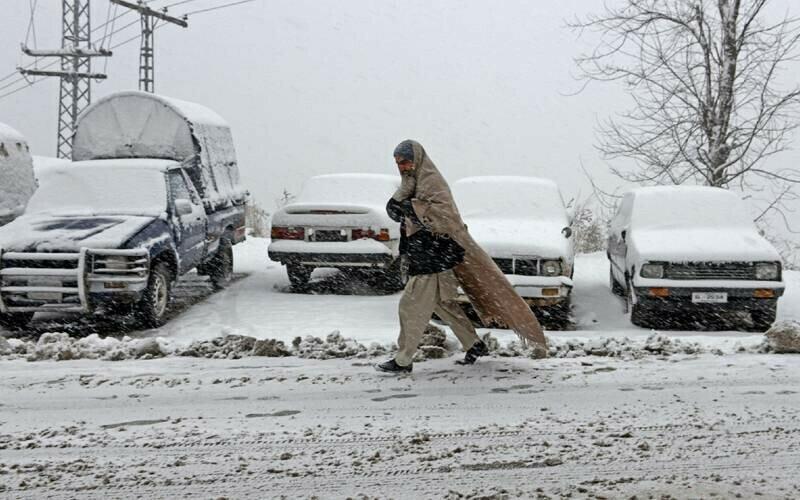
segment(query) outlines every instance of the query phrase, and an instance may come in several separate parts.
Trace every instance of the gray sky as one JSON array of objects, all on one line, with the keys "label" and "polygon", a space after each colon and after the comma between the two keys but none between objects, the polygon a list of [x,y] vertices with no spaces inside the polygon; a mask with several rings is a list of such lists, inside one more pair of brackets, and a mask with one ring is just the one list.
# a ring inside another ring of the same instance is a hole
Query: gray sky
[{"label": "gray sky", "polygon": [[[600,8],[600,3],[583,0],[540,1],[394,0],[258,0],[252,3],[191,17],[189,30],[170,25],[156,32],[156,92],[207,105],[226,118],[232,126],[245,185],[270,212],[284,187],[296,193],[305,178],[315,174],[351,171],[395,173],[391,153],[395,144],[406,138],[418,139],[450,181],[469,175],[515,174],[550,177],[560,184],[566,197],[590,192],[580,168],[581,162],[608,187],[617,184],[592,146],[598,121],[627,107],[629,102],[616,84],[594,85],[576,96],[567,95],[578,89],[572,58],[591,43],[563,27],[566,19]],[[29,140],[35,154],[54,156],[58,89],[57,80],[50,79],[0,101],[0,120],[20,130]],[[27,35],[29,10],[27,0],[6,0],[0,24],[0,79],[31,58],[20,56],[19,45]],[[137,86],[138,39],[116,50],[108,65],[109,80],[94,86],[94,97]],[[60,1],[40,0],[36,21],[39,48],[60,46]],[[193,0],[170,11],[175,14],[228,2],[224,0]],[[94,27],[105,23],[108,5],[105,0],[92,0]],[[114,36],[113,45],[138,34],[137,24]],[[797,165],[800,154],[794,151],[774,160]],[[777,10],[788,9],[794,0],[775,0]],[[133,13],[117,21],[117,28],[135,19]],[[153,0],[155,8],[176,0]],[[93,69],[102,71],[102,59]]]}]

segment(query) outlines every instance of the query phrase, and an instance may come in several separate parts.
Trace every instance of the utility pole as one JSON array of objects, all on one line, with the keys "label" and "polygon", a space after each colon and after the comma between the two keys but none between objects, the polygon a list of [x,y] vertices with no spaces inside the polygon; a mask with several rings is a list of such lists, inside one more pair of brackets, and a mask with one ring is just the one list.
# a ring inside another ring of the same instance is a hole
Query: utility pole
[{"label": "utility pole", "polygon": [[166,10],[162,11],[154,10],[146,6],[142,0],[138,0],[138,3],[133,3],[123,0],[109,0],[114,4],[138,11],[141,17],[141,39],[140,56],[139,79],[139,90],[152,93],[154,92],[155,67],[154,66],[154,33],[157,21],[161,20],[187,28],[188,24],[186,20],[170,16],[166,14]]},{"label": "utility pole", "polygon": [[23,45],[22,51],[27,55],[34,57],[59,57],[61,61],[61,71],[48,71],[20,69],[21,75],[30,76],[60,77],[60,91],[57,154],[59,158],[71,158],[73,136],[78,116],[91,103],[91,80],[99,80],[107,78],[105,74],[91,72],[91,59],[95,57],[109,57],[113,53],[103,49],[95,50],[91,45],[90,0],[62,0],[62,48],[55,50],[33,50]]}]

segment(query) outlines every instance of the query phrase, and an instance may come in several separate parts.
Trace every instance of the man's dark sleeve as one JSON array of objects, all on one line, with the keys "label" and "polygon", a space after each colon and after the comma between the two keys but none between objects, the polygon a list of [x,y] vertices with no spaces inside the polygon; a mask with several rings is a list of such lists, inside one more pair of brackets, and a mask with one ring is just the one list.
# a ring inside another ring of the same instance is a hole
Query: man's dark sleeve
[{"label": "man's dark sleeve", "polygon": [[401,222],[405,215],[400,203],[393,198],[390,198],[386,206],[386,210],[389,217],[396,222]]}]

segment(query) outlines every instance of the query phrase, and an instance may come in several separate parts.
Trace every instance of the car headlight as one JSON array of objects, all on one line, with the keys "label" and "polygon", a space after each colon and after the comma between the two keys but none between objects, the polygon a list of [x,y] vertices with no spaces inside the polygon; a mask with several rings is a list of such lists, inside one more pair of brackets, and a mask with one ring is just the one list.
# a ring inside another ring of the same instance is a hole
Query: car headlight
[{"label": "car headlight", "polygon": [[664,274],[664,266],[661,264],[644,264],[641,269],[641,277],[646,278],[655,279],[659,279],[663,278]]},{"label": "car headlight", "polygon": [[557,276],[561,274],[561,262],[556,260],[549,260],[541,262],[541,269],[542,275],[547,276]]},{"label": "car headlight", "polygon": [[777,280],[779,276],[779,265],[776,263],[757,263],[755,270],[755,276],[757,280]]}]

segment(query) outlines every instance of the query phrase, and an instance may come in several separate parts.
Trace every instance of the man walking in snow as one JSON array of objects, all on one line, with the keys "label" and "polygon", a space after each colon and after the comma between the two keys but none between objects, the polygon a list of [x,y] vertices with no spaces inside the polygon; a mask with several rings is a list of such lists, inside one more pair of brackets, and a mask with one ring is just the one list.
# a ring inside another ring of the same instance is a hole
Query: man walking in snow
[{"label": "man walking in snow", "polygon": [[[458,292],[458,281],[453,271],[454,267],[463,262],[465,250],[449,234],[433,232],[418,216],[411,200],[414,194],[417,180],[416,169],[421,168],[425,159],[429,162],[421,145],[412,141],[404,141],[394,150],[394,156],[402,177],[402,185],[387,204],[387,212],[392,219],[402,223],[403,238],[402,252],[409,261],[409,279],[399,305],[400,331],[397,356],[389,361],[376,365],[376,370],[393,373],[407,373],[412,371],[412,361],[425,329],[434,312],[450,326],[466,351],[462,364],[472,364],[481,356],[488,354],[488,348],[478,337],[474,327],[456,300]],[[445,183],[444,188],[449,196],[449,189]]]}]

